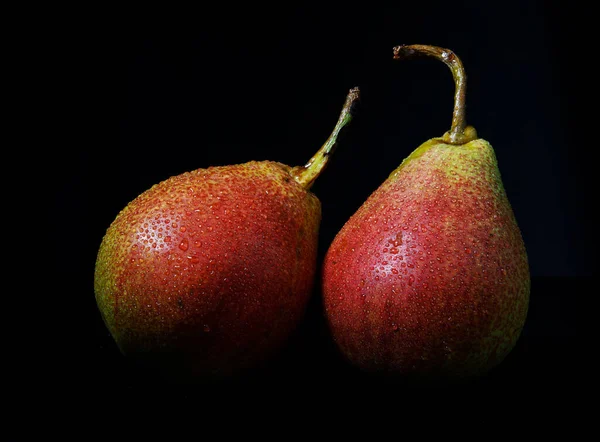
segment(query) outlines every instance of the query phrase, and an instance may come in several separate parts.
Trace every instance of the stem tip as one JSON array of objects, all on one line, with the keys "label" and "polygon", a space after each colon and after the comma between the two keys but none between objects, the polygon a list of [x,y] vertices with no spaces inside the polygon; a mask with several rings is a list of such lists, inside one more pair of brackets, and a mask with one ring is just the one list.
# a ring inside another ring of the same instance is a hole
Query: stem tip
[{"label": "stem tip", "polygon": [[322,146],[304,166],[298,166],[293,168],[290,173],[295,180],[303,187],[308,190],[323,170],[326,165],[331,154],[336,146],[338,137],[341,131],[351,120],[356,110],[356,105],[360,98],[360,89],[357,87],[351,89],[347,95],[345,102],[335,127],[327,140]]}]

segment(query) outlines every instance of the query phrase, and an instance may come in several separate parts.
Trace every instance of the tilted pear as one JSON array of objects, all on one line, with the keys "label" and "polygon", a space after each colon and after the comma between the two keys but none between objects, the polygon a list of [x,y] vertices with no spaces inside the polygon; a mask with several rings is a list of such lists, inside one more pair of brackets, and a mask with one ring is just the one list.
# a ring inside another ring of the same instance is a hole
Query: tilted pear
[{"label": "tilted pear", "polygon": [[260,161],[199,169],[169,178],[145,191],[126,206],[107,229],[98,251],[94,279],[95,296],[102,318],[122,353],[168,375],[185,379],[231,375],[264,362],[283,344],[302,317],[314,283],[321,209],[319,199],[308,190],[325,165],[341,130],[351,119],[351,111],[360,94],[357,88],[350,91],[334,131],[322,147],[305,166],[292,168],[278,162]]},{"label": "tilted pear", "polygon": [[343,355],[354,365],[368,371],[431,376],[465,376],[483,374],[501,362],[515,345],[526,320],[530,290],[530,276],[525,246],[502,182],[494,150],[488,142],[478,137],[474,128],[464,125],[466,76],[461,61],[452,51],[430,46],[412,45],[394,47],[394,58],[398,59],[415,54],[434,56],[447,64],[453,73],[456,84],[454,117],[451,130],[442,137],[428,140],[410,154],[344,225],[330,246],[324,261],[322,283],[324,308],[333,338]]}]

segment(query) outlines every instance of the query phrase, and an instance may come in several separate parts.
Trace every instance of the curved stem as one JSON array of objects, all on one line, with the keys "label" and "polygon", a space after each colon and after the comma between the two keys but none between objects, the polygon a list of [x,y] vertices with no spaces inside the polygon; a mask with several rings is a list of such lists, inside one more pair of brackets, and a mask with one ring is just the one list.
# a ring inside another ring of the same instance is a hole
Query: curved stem
[{"label": "curved stem", "polygon": [[293,168],[290,173],[297,182],[306,189],[309,189],[320,174],[328,161],[330,155],[336,146],[338,136],[341,130],[351,121],[355,103],[359,100],[360,93],[359,88],[352,88],[349,92],[342,110],[334,130],[326,141],[322,146],[304,166],[298,166]]},{"label": "curved stem", "polygon": [[464,67],[460,59],[451,50],[435,46],[425,45],[401,45],[393,48],[394,54],[394,59],[404,59],[416,55],[424,55],[433,57],[445,63],[451,70],[455,84],[454,107],[451,129],[443,137],[445,141],[451,144],[463,144],[477,138],[474,128],[466,125],[466,75]]}]

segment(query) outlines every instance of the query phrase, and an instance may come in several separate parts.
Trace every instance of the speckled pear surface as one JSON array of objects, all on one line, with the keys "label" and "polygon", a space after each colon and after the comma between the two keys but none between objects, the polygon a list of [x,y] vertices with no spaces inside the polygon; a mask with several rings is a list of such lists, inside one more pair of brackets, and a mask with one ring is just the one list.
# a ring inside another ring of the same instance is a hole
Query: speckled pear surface
[{"label": "speckled pear surface", "polygon": [[94,283],[95,298],[103,320],[122,353],[167,377],[189,381],[211,379],[236,375],[267,362],[286,341],[303,316],[314,285],[321,206],[317,197],[308,190],[326,165],[341,130],[351,121],[354,104],[359,100],[359,88],[349,90],[342,111],[331,135],[304,166],[291,167],[275,161],[258,161],[199,169],[171,177],[143,192],[122,210],[108,228],[100,244],[95,266]]},{"label": "speckled pear surface", "polygon": [[503,186],[494,151],[488,142],[479,138],[462,145],[451,145],[436,137],[426,142],[413,152],[368,199],[348,221],[334,239],[325,257],[322,285],[326,316],[334,339],[344,356],[355,365],[365,370],[410,374],[471,375],[485,372],[502,361],[514,346],[524,325],[528,308],[530,281],[527,257],[522,237]]},{"label": "speckled pear surface", "polygon": [[154,186],[132,201],[117,217],[107,230],[98,254],[95,275],[96,299],[104,320],[123,353],[164,359],[169,364],[180,364],[185,370],[212,373],[227,373],[256,363],[278,347],[300,320],[313,285],[316,262],[316,247],[321,212],[319,200],[290,177],[290,168],[282,164],[265,161],[197,170],[170,178]]}]

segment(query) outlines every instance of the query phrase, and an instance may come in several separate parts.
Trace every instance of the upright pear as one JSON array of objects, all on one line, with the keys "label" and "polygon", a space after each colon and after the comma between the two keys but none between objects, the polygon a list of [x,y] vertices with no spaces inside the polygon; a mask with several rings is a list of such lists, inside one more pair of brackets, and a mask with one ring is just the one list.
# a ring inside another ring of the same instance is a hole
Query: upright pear
[{"label": "upright pear", "polygon": [[96,301],[103,320],[122,353],[167,376],[186,380],[229,376],[264,363],[281,347],[302,317],[314,283],[321,210],[320,201],[309,189],[326,164],[342,128],[351,120],[353,107],[360,95],[357,88],[350,91],[333,133],[321,148],[304,167],[292,167],[274,161],[259,161],[199,169],[169,178],[145,191],[126,206],[108,228],[101,242],[95,267],[94,284]]},{"label": "upright pear", "polygon": [[523,239],[504,188],[493,148],[487,141],[478,137],[474,128],[465,124],[466,75],[460,59],[450,50],[431,46],[411,45],[394,47],[395,60],[421,54],[434,57],[450,67],[456,84],[454,111],[451,130],[440,137],[430,139],[414,150],[343,226],[328,249],[323,266],[322,284],[325,313],[334,341],[348,361],[363,370],[404,375],[444,377],[481,375],[499,364],[515,346],[525,322],[529,303],[530,279],[527,255]]}]

